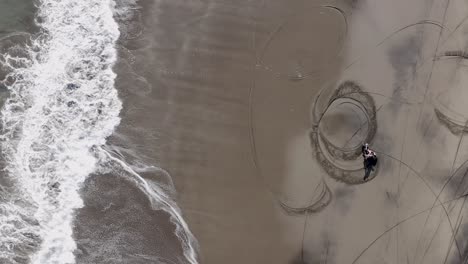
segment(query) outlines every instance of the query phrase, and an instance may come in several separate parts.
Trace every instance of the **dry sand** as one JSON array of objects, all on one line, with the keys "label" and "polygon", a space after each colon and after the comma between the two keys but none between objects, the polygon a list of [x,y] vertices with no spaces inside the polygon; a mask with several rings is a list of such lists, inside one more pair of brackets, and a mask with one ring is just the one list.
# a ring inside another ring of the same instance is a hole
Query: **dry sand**
[{"label": "dry sand", "polygon": [[[462,263],[467,255],[466,233],[465,176],[468,153],[464,136],[468,114],[465,80],[466,76],[465,54],[468,5],[463,0],[444,1],[405,0],[387,1],[261,1],[233,0],[217,1],[141,0],[142,34],[122,42],[118,86],[124,103],[123,122],[112,142],[130,149],[146,162],[155,163],[170,173],[177,191],[177,201],[200,246],[199,263],[215,264],[304,263]],[[362,159],[356,151],[366,139],[379,154],[379,166],[366,183],[363,179]],[[133,28],[135,32],[140,28],[136,22]],[[452,50],[452,56],[442,56]]]}]

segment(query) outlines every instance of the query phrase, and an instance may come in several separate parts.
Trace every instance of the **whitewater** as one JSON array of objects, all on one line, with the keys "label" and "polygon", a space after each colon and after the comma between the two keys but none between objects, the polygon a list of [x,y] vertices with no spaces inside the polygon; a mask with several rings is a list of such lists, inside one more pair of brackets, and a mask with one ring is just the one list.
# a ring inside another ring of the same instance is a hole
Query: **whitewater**
[{"label": "whitewater", "polygon": [[0,263],[24,263],[25,259],[34,264],[52,263],[65,264],[77,262],[74,255],[77,245],[73,238],[73,219],[75,210],[84,206],[79,193],[80,188],[90,173],[117,170],[120,175],[128,178],[146,194],[154,209],[167,211],[176,227],[176,233],[181,241],[187,263],[196,263],[196,241],[182,217],[180,210],[172,199],[157,185],[148,183],[127,163],[105,150],[106,139],[111,135],[120,122],[119,114],[123,106],[114,85],[116,76],[112,69],[117,60],[116,44],[119,38],[119,27],[114,18],[116,4],[110,0],[39,0],[36,20],[40,30],[25,48],[22,56],[12,53],[0,54],[0,64],[10,70],[2,82],[8,89],[10,94],[1,111],[1,145],[6,178],[0,189]]}]

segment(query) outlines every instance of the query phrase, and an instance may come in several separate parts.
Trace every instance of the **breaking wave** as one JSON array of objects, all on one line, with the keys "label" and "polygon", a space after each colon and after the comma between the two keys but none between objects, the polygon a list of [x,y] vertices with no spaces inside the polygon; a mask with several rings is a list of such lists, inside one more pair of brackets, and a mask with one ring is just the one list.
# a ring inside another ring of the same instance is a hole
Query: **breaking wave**
[{"label": "breaking wave", "polygon": [[148,184],[145,180],[124,163],[101,148],[119,123],[122,104],[114,87],[115,75],[112,68],[117,59],[116,43],[119,37],[119,26],[114,19],[115,3],[111,0],[83,0],[77,1],[39,0],[36,20],[41,29],[23,49],[20,55],[17,51],[0,54],[0,68],[8,70],[1,84],[8,88],[10,94],[1,111],[1,142],[6,174],[0,185],[0,263],[7,263],[75,263],[74,251],[77,247],[72,235],[73,213],[84,204],[78,192],[87,176],[112,162],[129,175],[153,203],[161,203],[160,208],[170,213],[177,227],[177,235],[182,239],[185,256],[190,263],[196,263],[195,246],[196,242],[182,218],[179,209],[169,197],[165,196],[164,191]]}]

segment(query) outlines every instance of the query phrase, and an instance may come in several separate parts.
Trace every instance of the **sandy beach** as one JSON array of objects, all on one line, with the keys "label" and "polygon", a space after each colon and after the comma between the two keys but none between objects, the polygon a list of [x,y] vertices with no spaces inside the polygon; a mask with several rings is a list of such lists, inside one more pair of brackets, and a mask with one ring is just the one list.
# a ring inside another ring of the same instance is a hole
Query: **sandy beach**
[{"label": "sandy beach", "polygon": [[[140,1],[141,34],[123,42],[121,56],[126,59],[118,65],[118,87],[124,102],[123,122],[112,141],[147,161],[157,161],[157,165],[170,173],[177,192],[176,199],[199,244],[199,263],[425,263],[461,263],[465,260],[464,188],[448,188],[455,182],[464,187],[463,170],[467,153],[462,132],[452,133],[435,114],[436,96],[446,87],[457,86],[443,74],[450,74],[456,67],[440,57],[456,35],[462,43],[466,40],[461,33],[466,5],[460,1],[422,1],[399,1],[390,3],[353,1],[194,1]],[[379,167],[368,182],[363,181],[362,158],[354,153],[367,140],[380,156]],[[462,128],[468,113],[465,106],[456,102],[452,111],[441,110],[452,120],[456,112]],[[460,93],[448,91],[444,104],[447,109]],[[346,88],[359,95],[348,96]]]}]

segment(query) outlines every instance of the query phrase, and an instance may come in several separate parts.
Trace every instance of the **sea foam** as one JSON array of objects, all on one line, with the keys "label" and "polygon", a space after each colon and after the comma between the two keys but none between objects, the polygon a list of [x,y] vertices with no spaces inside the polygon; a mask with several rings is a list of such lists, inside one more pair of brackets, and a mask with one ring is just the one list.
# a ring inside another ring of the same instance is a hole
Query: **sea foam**
[{"label": "sea foam", "polygon": [[56,0],[39,0],[37,22],[41,31],[31,39],[31,43],[25,49],[25,57],[7,53],[0,55],[0,67],[10,69],[2,84],[8,88],[10,95],[1,112],[1,122],[2,126],[1,145],[4,158],[7,184],[0,188],[0,262],[7,263],[24,262],[25,256],[34,264],[75,263],[74,251],[77,247],[72,235],[73,212],[84,205],[78,191],[88,175],[104,168],[115,166],[126,175],[147,195],[155,209],[162,209],[169,213],[177,228],[176,232],[182,243],[186,259],[190,263],[196,263],[196,241],[182,217],[178,207],[162,189],[150,185],[126,164],[102,148],[120,121],[119,115],[122,105],[114,86],[115,76],[112,68],[117,59],[116,44],[119,38],[119,27],[114,17],[116,11],[114,0],[82,0],[78,1]]},{"label": "sea foam", "polygon": [[2,204],[7,215],[2,216],[0,230],[2,234],[0,252],[2,258],[12,260],[17,252],[11,250],[28,240],[38,241],[39,245],[31,258],[31,263],[74,263],[76,244],[72,236],[73,211],[83,206],[83,202],[79,195],[79,188],[89,174],[95,171],[98,161],[94,148],[104,144],[120,121],[119,116],[121,104],[114,86],[115,75],[111,69],[117,58],[115,44],[119,37],[118,25],[113,18],[113,2],[109,0],[62,1],[54,0],[40,0],[38,4],[37,21],[41,30],[27,49],[28,56],[21,63],[17,63],[18,59],[6,54],[2,62],[11,69],[5,84],[11,93],[2,110],[2,147],[8,176],[14,184],[16,193]]}]

